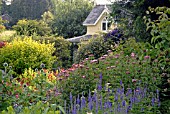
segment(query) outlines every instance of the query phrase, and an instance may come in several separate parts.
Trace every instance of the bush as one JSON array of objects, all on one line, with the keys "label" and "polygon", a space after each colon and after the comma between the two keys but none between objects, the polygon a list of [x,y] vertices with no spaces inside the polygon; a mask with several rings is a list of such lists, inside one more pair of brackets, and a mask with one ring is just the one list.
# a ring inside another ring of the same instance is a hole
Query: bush
[{"label": "bush", "polygon": [[16,30],[17,34],[20,35],[28,35],[26,36],[38,35],[42,36],[49,35],[51,32],[51,30],[45,22],[41,20],[37,21],[38,20],[30,20],[22,19],[24,20],[19,20],[17,23],[17,25],[15,25],[14,24],[13,29]]},{"label": "bush", "polygon": [[34,40],[42,42],[45,41],[45,43],[54,43],[55,50],[53,54],[53,55],[57,57],[56,61],[53,67],[55,68],[58,67],[67,68],[71,66],[71,59],[70,52],[71,54],[70,50],[71,51],[70,49],[71,43],[63,38],[64,37],[41,37],[37,36],[39,37],[35,36],[37,37],[33,37]]},{"label": "bush", "polygon": [[[124,89],[127,90],[127,88],[133,88],[140,86],[145,88],[147,85],[147,89],[148,87],[150,91],[157,89],[160,83],[161,85],[160,69],[157,67],[162,65],[162,63],[158,63],[157,60],[153,61],[150,55],[150,51],[143,51],[143,49],[136,49],[140,51],[141,51],[142,54],[133,52],[133,50],[129,50],[132,51],[130,54],[125,54],[127,53],[123,51],[117,52],[112,52],[108,51],[109,53],[108,55],[104,55],[97,59],[93,59],[96,57],[92,55],[79,63],[80,64],[73,65],[72,69],[68,69],[73,72],[71,73],[67,80],[62,81],[61,88],[64,88],[62,92],[65,99],[68,97],[66,97],[71,91],[73,95],[81,94],[83,91],[87,96],[87,94],[89,90],[93,91],[98,84],[99,76],[100,78],[99,74],[102,73],[103,74],[103,78],[102,83],[103,84],[109,83],[112,88],[116,88],[119,84],[121,80],[124,84]],[[153,51],[158,51],[156,50],[151,50],[155,53],[157,53]],[[144,49],[149,50],[149,49],[145,47]],[[139,43],[134,43],[134,45],[138,44]]]},{"label": "bush", "polygon": [[0,49],[0,57],[1,55],[0,62],[0,68],[3,69],[3,63],[5,63],[5,62],[9,64],[9,66],[12,66],[14,71],[18,74],[20,74],[24,72],[24,68],[25,69],[30,67],[34,69],[37,68],[43,63],[46,65],[46,68],[51,68],[53,63],[55,59],[52,55],[54,51],[54,48],[52,44],[38,43],[40,42],[33,41],[31,37],[24,37],[21,41],[21,39],[20,37],[16,38],[14,38],[16,39],[4,47]]},{"label": "bush", "polygon": [[0,33],[5,30],[5,26],[4,25],[0,25]]},{"label": "bush", "polygon": [[6,21],[3,20],[1,16],[0,18],[0,33],[6,29],[4,25],[3,25]]},{"label": "bush", "polygon": [[96,59],[107,53],[107,50],[114,50],[115,46],[121,41],[125,39],[124,37],[123,39],[123,36],[122,31],[116,28],[116,29],[113,30],[105,34],[101,34],[98,36],[94,36],[94,38],[92,38],[87,42],[81,42],[81,44],[79,46],[77,53],[75,57],[75,61],[78,62],[86,58],[89,54],[93,54],[95,59]]},{"label": "bush", "polygon": [[88,55],[93,54],[95,59],[96,59],[103,55],[107,53],[107,50],[112,49],[112,45],[109,45],[105,42],[104,41],[103,37],[98,36],[98,37],[91,38],[89,41],[85,42],[81,42],[81,44],[80,44],[74,59],[75,62],[79,62],[84,59],[88,57]]},{"label": "bush", "polygon": [[[48,114],[60,114],[60,112],[64,113],[65,114],[64,109],[60,106],[55,105],[57,104],[50,104],[47,102],[48,103],[44,103],[40,101],[35,104],[29,107],[25,107],[21,110],[19,111],[21,112],[16,111],[16,109],[11,106],[7,107],[7,111],[4,110],[0,113],[3,114],[16,114],[14,113],[21,114],[32,114],[30,113],[39,114],[43,114],[41,113]],[[58,110],[55,109],[57,108]]]}]

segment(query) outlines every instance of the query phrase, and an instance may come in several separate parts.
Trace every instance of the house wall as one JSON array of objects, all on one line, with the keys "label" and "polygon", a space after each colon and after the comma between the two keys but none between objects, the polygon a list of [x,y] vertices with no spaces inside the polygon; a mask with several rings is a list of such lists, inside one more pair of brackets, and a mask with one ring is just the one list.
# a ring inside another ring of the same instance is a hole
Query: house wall
[{"label": "house wall", "polygon": [[[105,17],[106,15],[107,17],[107,13],[104,13],[96,24],[97,25],[87,25],[87,33],[85,34],[90,35],[92,35],[97,34],[103,31],[102,30],[101,28],[102,26],[102,21]],[[114,26],[114,25],[112,25],[111,27],[113,30]]]},{"label": "house wall", "polygon": [[106,15],[106,13],[104,13],[96,24],[97,25],[88,25],[87,28],[87,34],[89,35],[93,35],[98,33],[101,32],[101,23],[103,19]]}]

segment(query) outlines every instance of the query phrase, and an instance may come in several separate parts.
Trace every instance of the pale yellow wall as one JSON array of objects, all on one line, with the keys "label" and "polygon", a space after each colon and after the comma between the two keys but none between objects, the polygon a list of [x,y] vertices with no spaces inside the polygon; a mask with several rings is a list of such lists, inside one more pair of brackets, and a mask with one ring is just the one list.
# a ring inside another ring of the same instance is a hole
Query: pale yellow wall
[{"label": "pale yellow wall", "polygon": [[103,17],[104,19],[106,15],[107,17],[107,13],[104,13],[96,24],[97,25],[88,25],[87,28],[87,33],[85,34],[92,35],[102,32],[101,27],[102,27],[101,23],[102,24]]}]

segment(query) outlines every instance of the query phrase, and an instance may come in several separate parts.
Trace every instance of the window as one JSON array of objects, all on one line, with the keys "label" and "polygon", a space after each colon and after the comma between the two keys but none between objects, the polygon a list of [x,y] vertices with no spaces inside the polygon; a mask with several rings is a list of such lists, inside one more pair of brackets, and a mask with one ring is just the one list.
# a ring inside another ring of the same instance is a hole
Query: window
[{"label": "window", "polygon": [[107,31],[111,25],[111,21],[109,21],[108,17],[105,17],[102,22],[102,28],[101,26],[102,30],[103,31]]}]

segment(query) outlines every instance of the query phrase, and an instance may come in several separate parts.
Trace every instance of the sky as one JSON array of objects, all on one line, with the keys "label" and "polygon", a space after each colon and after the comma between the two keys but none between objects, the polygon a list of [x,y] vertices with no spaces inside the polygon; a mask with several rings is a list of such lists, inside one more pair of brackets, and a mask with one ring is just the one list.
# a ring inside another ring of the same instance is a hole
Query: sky
[{"label": "sky", "polygon": [[97,4],[111,4],[111,2],[109,1],[113,1],[112,2],[116,0],[96,0]]}]

